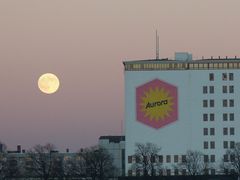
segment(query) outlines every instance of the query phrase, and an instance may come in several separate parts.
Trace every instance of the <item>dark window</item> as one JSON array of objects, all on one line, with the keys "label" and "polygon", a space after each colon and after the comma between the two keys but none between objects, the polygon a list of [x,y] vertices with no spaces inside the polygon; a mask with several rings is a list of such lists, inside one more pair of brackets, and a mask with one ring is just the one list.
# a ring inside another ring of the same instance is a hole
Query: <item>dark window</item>
[{"label": "dark window", "polygon": [[214,128],[210,128],[210,135],[215,135],[215,129]]},{"label": "dark window", "polygon": [[223,81],[227,80],[227,73],[222,73],[222,80],[225,80]]},{"label": "dark window", "polygon": [[235,133],[234,128],[232,126],[230,129],[230,135],[234,135]]},{"label": "dark window", "polygon": [[208,128],[204,128],[203,131],[203,135],[208,135]]},{"label": "dark window", "polygon": [[159,157],[159,162],[162,163],[163,163],[163,156],[161,154]]},{"label": "dark window", "polygon": [[132,176],[132,170],[128,170],[128,176]]},{"label": "dark window", "polygon": [[155,156],[151,156],[151,157],[150,159],[153,164],[154,162],[155,164],[156,160]]},{"label": "dark window", "polygon": [[208,114],[203,114],[203,121],[208,121]]},{"label": "dark window", "polygon": [[207,162],[205,163],[209,162],[209,158],[208,155],[204,155],[204,162]]},{"label": "dark window", "polygon": [[229,100],[229,105],[230,107],[234,107],[234,100],[232,99]]},{"label": "dark window", "polygon": [[182,169],[182,175],[186,175],[186,169]]},{"label": "dark window", "polygon": [[234,86],[229,86],[229,93],[234,93]]},{"label": "dark window", "polygon": [[183,163],[186,162],[186,155],[182,155],[182,161]]},{"label": "dark window", "polygon": [[223,142],[223,147],[224,149],[228,149],[228,142],[226,141]]},{"label": "dark window", "polygon": [[140,158],[141,157],[137,156],[135,158],[136,163],[140,163]]},{"label": "dark window", "polygon": [[209,79],[210,81],[214,81],[214,74],[212,73],[209,74]]},{"label": "dark window", "polygon": [[223,107],[227,107],[228,106],[227,99],[224,99],[223,102]]},{"label": "dark window", "polygon": [[141,173],[140,169],[137,169],[136,172],[136,176],[140,176],[141,174]]},{"label": "dark window", "polygon": [[234,77],[234,74],[233,73],[229,73],[229,80],[232,81],[233,81]]},{"label": "dark window", "polygon": [[213,94],[214,92],[214,86],[210,86],[209,89],[210,94]]},{"label": "dark window", "polygon": [[208,149],[208,142],[206,141],[204,141],[204,145],[203,143],[204,147],[204,149]]},{"label": "dark window", "polygon": [[210,157],[210,161],[213,162],[215,162],[215,155],[211,155]]},{"label": "dark window", "polygon": [[132,156],[128,156],[128,163],[132,163]]},{"label": "dark window", "polygon": [[175,175],[179,175],[179,170],[178,169],[174,169],[174,173]]},{"label": "dark window", "polygon": [[224,127],[226,128],[223,128],[223,135],[228,135],[228,128]]},{"label": "dark window", "polygon": [[230,121],[234,121],[234,113],[230,113]]},{"label": "dark window", "polygon": [[224,154],[224,159],[223,157],[224,161],[224,162],[228,162],[228,155],[226,154]]},{"label": "dark window", "polygon": [[211,169],[211,175],[215,175],[216,174],[216,170],[215,169]]},{"label": "dark window", "polygon": [[228,119],[228,114],[227,113],[223,113],[223,121],[227,121]]},{"label": "dark window", "polygon": [[230,156],[230,161],[233,162],[235,161],[235,156],[236,155],[232,154]]},{"label": "dark window", "polygon": [[166,162],[169,163],[171,162],[171,157],[172,156],[168,155],[166,157]]},{"label": "dark window", "polygon": [[210,107],[214,107],[214,100],[210,100]]},{"label": "dark window", "polygon": [[203,100],[203,107],[208,107],[208,101],[207,100]]},{"label": "dark window", "polygon": [[207,94],[207,86],[203,86],[203,94]]},{"label": "dark window", "polygon": [[210,147],[211,149],[215,149],[215,142],[213,141],[210,142]]},{"label": "dark window", "polygon": [[177,163],[178,163],[178,155],[174,155],[174,162]]},{"label": "dark window", "polygon": [[212,113],[210,113],[210,121],[214,121],[215,117],[216,116]]},{"label": "dark window", "polygon": [[159,171],[159,175],[162,176],[163,174],[163,170],[161,168]]},{"label": "dark window", "polygon": [[232,150],[235,146],[235,142],[234,141],[230,141],[230,147]]},{"label": "dark window", "polygon": [[222,86],[222,91],[223,93],[227,93],[227,86]]},{"label": "dark window", "polygon": [[167,176],[170,176],[171,174],[171,169],[167,169],[166,172],[167,172]]}]

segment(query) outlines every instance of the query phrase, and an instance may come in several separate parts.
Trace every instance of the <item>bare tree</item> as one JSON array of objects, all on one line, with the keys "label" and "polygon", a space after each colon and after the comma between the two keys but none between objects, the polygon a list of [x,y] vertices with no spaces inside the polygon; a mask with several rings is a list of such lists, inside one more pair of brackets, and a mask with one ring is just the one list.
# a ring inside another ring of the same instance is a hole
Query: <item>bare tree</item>
[{"label": "bare tree", "polygon": [[188,175],[200,175],[204,174],[207,168],[208,168],[208,164],[204,162],[204,156],[202,152],[196,151],[188,150],[186,154],[186,158],[183,162],[179,164],[181,168],[183,168],[187,170]]},{"label": "bare tree", "polygon": [[148,176],[150,175],[155,177],[156,173],[154,173],[162,168],[162,163],[159,162],[157,157],[159,157],[159,153],[161,149],[161,148],[156,145],[157,144],[149,143],[144,144],[140,143],[136,143],[135,145],[136,147],[134,157],[135,155],[135,161],[132,166],[131,168],[137,171],[141,171],[143,172],[143,176]]},{"label": "bare tree", "polygon": [[56,159],[56,153],[55,148],[53,144],[47,144],[45,145],[38,145],[34,146],[31,150],[27,152],[27,157],[29,162],[27,164],[27,171],[31,177],[38,177],[44,180],[48,180],[49,179],[53,176],[53,172],[54,162]]},{"label": "bare tree", "polygon": [[3,149],[0,153],[0,179],[4,179],[2,180],[6,179],[7,175],[7,173],[6,173],[8,168],[7,155],[6,151],[4,150]]},{"label": "bare tree", "polygon": [[231,169],[231,172],[229,173],[232,173],[238,176],[239,178],[240,176],[240,142],[239,142],[235,143],[235,144],[234,148],[230,149],[227,150],[225,156],[225,158],[223,158],[222,163],[220,166],[221,169],[223,169],[225,174],[228,174]]},{"label": "bare tree", "polygon": [[102,180],[113,175],[112,173],[114,172],[113,160],[111,156],[106,149],[105,149],[101,147],[95,146],[93,147],[87,148],[81,151],[80,152],[79,154],[82,159],[83,159],[83,164],[84,162],[86,176],[89,176],[94,180],[97,178],[101,180]]}]

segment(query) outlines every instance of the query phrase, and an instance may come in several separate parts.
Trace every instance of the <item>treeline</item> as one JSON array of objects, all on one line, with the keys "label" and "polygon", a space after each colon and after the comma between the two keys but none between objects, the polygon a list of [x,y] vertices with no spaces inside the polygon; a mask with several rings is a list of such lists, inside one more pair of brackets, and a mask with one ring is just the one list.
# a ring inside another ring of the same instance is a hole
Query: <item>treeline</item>
[{"label": "treeline", "polygon": [[3,180],[20,178],[27,179],[37,178],[43,180],[71,180],[82,179],[83,177],[93,179],[93,180],[97,179],[102,180],[114,176],[115,168],[113,165],[113,159],[106,149],[96,146],[88,148],[82,149],[76,153],[59,153],[53,144],[37,145],[32,148],[24,153],[8,153],[6,145],[2,144],[0,155],[0,179]]}]

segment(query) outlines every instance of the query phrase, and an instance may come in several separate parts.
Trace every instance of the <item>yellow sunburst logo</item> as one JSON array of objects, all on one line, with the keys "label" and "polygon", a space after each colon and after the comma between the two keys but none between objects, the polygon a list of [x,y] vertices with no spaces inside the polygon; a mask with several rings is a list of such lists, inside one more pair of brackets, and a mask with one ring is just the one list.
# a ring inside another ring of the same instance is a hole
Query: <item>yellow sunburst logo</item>
[{"label": "yellow sunburst logo", "polygon": [[169,93],[168,91],[163,88],[160,88],[156,87],[155,89],[149,88],[149,90],[145,91],[144,94],[141,99],[141,111],[145,114],[143,115],[151,120],[159,121],[164,119],[165,118],[170,116],[170,114],[173,110],[173,104],[174,106],[173,98]]}]

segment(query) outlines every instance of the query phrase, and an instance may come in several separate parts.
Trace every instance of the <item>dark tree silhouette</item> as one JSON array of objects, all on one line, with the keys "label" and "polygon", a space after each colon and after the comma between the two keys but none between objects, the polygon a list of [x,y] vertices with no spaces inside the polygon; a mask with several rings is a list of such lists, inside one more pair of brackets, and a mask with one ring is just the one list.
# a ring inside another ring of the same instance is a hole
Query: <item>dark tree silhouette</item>
[{"label": "dark tree silhouette", "polygon": [[132,169],[138,172],[142,171],[143,172],[143,176],[150,176],[148,175],[154,176],[156,175],[156,171],[160,171],[158,170],[162,169],[162,164],[163,163],[159,162],[159,154],[161,150],[162,149],[155,144],[151,143],[141,144],[143,143],[136,143],[135,145],[136,147],[134,157],[135,155],[135,161],[132,165],[131,169]]},{"label": "dark tree silhouette", "polygon": [[92,178],[94,180],[97,178],[101,180],[102,180],[108,177],[113,176],[114,169],[115,169],[113,165],[113,160],[111,156],[106,149],[105,149],[101,147],[96,146],[88,148],[82,150],[79,152],[79,156],[82,158],[85,169],[86,176],[88,176]]}]

